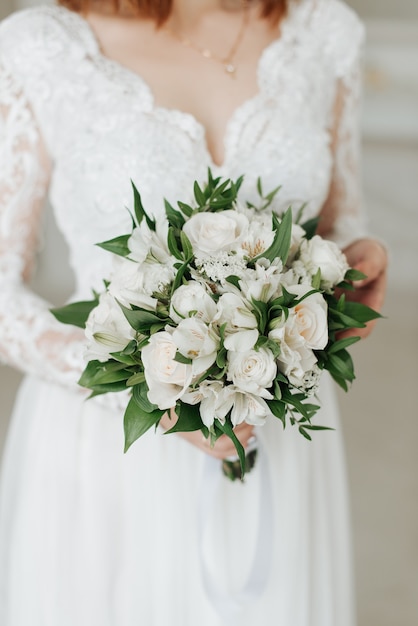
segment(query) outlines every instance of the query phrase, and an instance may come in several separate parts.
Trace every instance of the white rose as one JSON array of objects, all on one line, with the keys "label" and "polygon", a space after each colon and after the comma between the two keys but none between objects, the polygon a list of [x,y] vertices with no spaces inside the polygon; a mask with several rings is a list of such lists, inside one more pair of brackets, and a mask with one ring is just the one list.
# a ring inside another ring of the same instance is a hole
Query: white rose
[{"label": "white rose", "polygon": [[224,406],[226,410],[225,416],[231,409],[231,421],[234,427],[243,422],[254,425],[263,425],[266,418],[272,414],[265,400],[258,396],[247,392],[233,385],[227,385],[219,395],[218,403],[221,410]]},{"label": "white rose", "polygon": [[196,317],[189,317],[181,321],[173,333],[172,337],[180,353],[185,357],[193,360],[192,368],[193,370],[193,375],[198,375],[209,369],[216,359],[220,341],[219,337],[212,327]]},{"label": "white rose", "polygon": [[295,326],[294,317],[285,325],[269,332],[269,338],[277,342],[280,347],[280,354],[277,359],[278,367],[283,374],[288,377],[290,383],[298,387],[302,385],[305,374],[312,370],[317,360],[312,350],[306,346],[304,341]]},{"label": "white rose", "polygon": [[346,272],[349,268],[346,258],[337,245],[333,242],[322,238],[316,235],[311,239],[302,242],[300,249],[300,259],[304,264],[310,274],[314,276],[319,268],[321,271],[321,287],[326,290],[330,289],[342,281]]},{"label": "white rose", "polygon": [[144,286],[145,279],[143,268],[144,266],[122,257],[116,257],[114,260],[114,269],[108,289],[112,296],[126,306],[133,305],[138,306],[147,310],[155,310],[157,305],[157,300],[151,297],[150,293],[145,291]]},{"label": "white rose", "polygon": [[135,336],[135,332],[126,319],[120,307],[111,295],[107,291],[100,296],[98,306],[93,309],[89,315],[86,323],[85,334],[88,340],[88,345],[86,355],[87,360],[97,359],[102,362],[108,361],[112,353],[122,351]]},{"label": "white rose", "polygon": [[[318,350],[324,349],[328,342],[328,334],[327,303],[321,293],[315,292],[305,298],[290,310],[290,317],[288,323],[292,323],[296,332],[302,337],[306,346],[311,349]],[[310,291],[309,287],[305,285],[294,285],[288,288],[290,293],[301,297]]]},{"label": "white rose", "polygon": [[144,367],[145,376],[149,389],[148,397],[151,402],[157,405],[159,409],[163,410],[173,407],[178,399],[184,394],[191,382],[193,374],[191,366],[174,361],[177,351],[177,347],[170,333],[166,331],[162,331],[151,335],[149,343],[142,350],[142,360]]},{"label": "white rose", "polygon": [[216,304],[200,283],[191,281],[186,284],[182,285],[173,293],[170,305],[170,316],[173,321],[178,323],[183,319],[188,318],[190,313],[193,311],[195,316],[207,323],[211,322],[216,314],[217,309]]},{"label": "white rose", "polygon": [[277,372],[277,366],[272,352],[268,349],[264,348],[257,350],[251,350],[244,352],[228,352],[228,365],[227,378],[237,387],[245,392],[269,399],[273,397],[271,393],[267,390],[272,384]]},{"label": "white rose", "polygon": [[243,300],[240,296],[232,293],[226,293],[221,296],[217,304],[218,312],[215,319],[220,326],[226,323],[225,330],[225,338],[224,345],[227,350],[235,350],[246,351],[252,348],[257,341],[259,335],[258,330],[257,319],[250,309],[248,303]]},{"label": "white rose", "polygon": [[192,216],[185,224],[183,229],[190,241],[193,248],[194,253],[199,256],[215,255],[218,251],[229,251],[236,248],[245,235],[248,228],[248,219],[243,215],[233,210],[228,210],[214,213],[208,212],[198,213]]},{"label": "white rose", "polygon": [[204,380],[196,390],[186,392],[182,398],[183,402],[194,405],[200,402],[200,414],[203,422],[209,429],[213,424],[215,419],[220,420],[223,424],[225,421],[225,417],[230,408],[224,406],[222,399],[224,389],[224,385],[219,381],[210,381]]}]

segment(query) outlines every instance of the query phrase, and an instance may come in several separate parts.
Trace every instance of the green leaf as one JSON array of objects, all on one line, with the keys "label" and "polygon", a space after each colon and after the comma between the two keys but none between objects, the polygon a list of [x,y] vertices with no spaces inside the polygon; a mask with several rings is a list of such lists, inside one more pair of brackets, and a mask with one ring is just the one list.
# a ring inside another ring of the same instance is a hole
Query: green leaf
[{"label": "green leaf", "polygon": [[280,258],[285,265],[290,248],[292,227],[292,212],[290,207],[283,216],[280,223],[277,217],[273,212],[272,218],[273,222],[273,228],[275,231],[275,236],[272,244],[268,249],[253,259],[253,263],[260,258],[265,258],[272,261],[276,258]]},{"label": "green leaf", "polygon": [[327,349],[327,354],[332,354],[344,349],[357,342],[360,341],[360,337],[350,337],[348,338],[342,339],[333,343],[329,349]]},{"label": "green leaf", "polygon": [[189,365],[190,364],[193,362],[191,358],[185,357],[182,353],[177,350],[174,360],[180,363]]},{"label": "green leaf", "polygon": [[319,267],[315,275],[312,279],[312,280],[311,284],[313,289],[318,290],[320,289],[321,279],[321,270]]},{"label": "green leaf", "polygon": [[182,202],[178,201],[178,205],[183,214],[190,218],[193,213],[193,208],[189,205]]},{"label": "green leaf", "polygon": [[268,319],[268,304],[262,301],[258,301],[254,299],[251,300],[253,306],[252,311],[256,318],[257,319],[258,329],[261,335],[263,335],[265,331],[267,325]]},{"label": "green leaf", "polygon": [[286,406],[285,402],[277,400],[268,400],[267,403],[273,415],[282,421],[284,429],[286,425]]},{"label": "green leaf", "polygon": [[344,349],[337,354],[333,354],[329,355],[328,361],[325,367],[328,369],[330,365],[338,376],[346,380],[351,382],[355,379],[353,363],[351,358],[349,354]]},{"label": "green leaf", "polygon": [[126,234],[112,239],[104,242],[98,243],[95,245],[101,248],[112,253],[123,257],[127,257],[130,253],[128,242],[132,234]]},{"label": "green leaf", "polygon": [[178,245],[175,230],[171,225],[168,230],[167,243],[170,253],[176,258],[181,261],[183,260],[183,255]]},{"label": "green leaf", "polygon": [[133,399],[141,411],[147,413],[151,413],[155,411],[158,407],[154,404],[149,401],[148,396],[148,391],[149,391],[147,383],[144,381],[143,383],[135,385],[132,390],[133,396],[132,394]]},{"label": "green leaf", "polygon": [[149,333],[151,327],[154,323],[159,325],[170,322],[168,318],[162,319],[155,314],[154,312],[143,309],[130,309],[126,307],[118,301],[118,303],[128,322],[133,329],[143,334]]},{"label": "green leaf", "polygon": [[155,221],[150,218],[146,212],[143,206],[140,194],[132,180],[131,179],[131,184],[133,189],[134,197],[134,209],[135,215],[138,225],[140,225],[144,217],[150,230],[155,231],[156,227]]},{"label": "green leaf", "polygon": [[236,436],[233,430],[232,426],[227,419],[223,425],[219,420],[215,420],[217,427],[232,440],[236,449],[239,458],[241,469],[241,479],[244,477],[246,464],[245,452],[244,448],[239,440]]},{"label": "green leaf", "polygon": [[79,381],[79,385],[91,389],[98,385],[103,385],[127,380],[131,376],[131,372],[125,368],[125,364],[110,360],[104,363],[97,360],[94,360],[89,362],[83,372]]},{"label": "green leaf", "polygon": [[175,278],[172,285],[172,293],[182,284],[183,278],[189,268],[189,262],[185,262],[180,266],[178,270]]},{"label": "green leaf", "polygon": [[365,323],[375,319],[381,318],[383,316],[381,314],[364,304],[356,302],[346,301],[344,309],[344,314],[349,316],[360,322]]},{"label": "green leaf", "polygon": [[124,423],[125,443],[124,452],[126,453],[132,444],[147,431],[153,426],[158,424],[165,411],[159,410],[158,409],[150,413],[141,411],[138,405],[132,397],[126,409],[124,416]]},{"label": "green leaf", "polygon": [[306,235],[306,239],[310,240],[316,233],[318,225],[320,219],[319,217],[315,217],[315,218],[310,219],[305,222],[301,225],[302,227],[305,231]]},{"label": "green leaf", "polygon": [[362,280],[368,277],[366,275],[360,271],[352,268],[350,268],[346,273],[344,277],[344,280],[349,281],[355,281]]},{"label": "green leaf", "polygon": [[90,313],[98,304],[99,301],[98,298],[90,301],[82,301],[71,303],[62,307],[54,308],[50,309],[50,311],[59,322],[76,326],[81,328],[85,328],[87,319]]},{"label": "green leaf", "polygon": [[166,200],[164,200],[166,216],[170,226],[174,227],[181,230],[184,225],[185,220],[182,214],[178,211]]},{"label": "green leaf", "polygon": [[193,249],[191,243],[189,239],[184,231],[180,231],[180,237],[183,250],[184,254],[184,259],[189,262],[193,257]]},{"label": "green leaf", "polygon": [[176,412],[178,416],[178,419],[176,423],[170,430],[166,431],[166,434],[177,432],[190,432],[199,430],[204,426],[200,416],[199,405],[191,405],[178,401],[176,407]]},{"label": "green leaf", "polygon": [[145,375],[144,372],[135,372],[126,382],[126,386],[129,387],[133,387],[140,384],[144,383],[145,379]]},{"label": "green leaf", "polygon": [[195,181],[194,184],[194,195],[199,207],[203,207],[206,203],[206,199],[204,194],[201,189],[197,181]]}]

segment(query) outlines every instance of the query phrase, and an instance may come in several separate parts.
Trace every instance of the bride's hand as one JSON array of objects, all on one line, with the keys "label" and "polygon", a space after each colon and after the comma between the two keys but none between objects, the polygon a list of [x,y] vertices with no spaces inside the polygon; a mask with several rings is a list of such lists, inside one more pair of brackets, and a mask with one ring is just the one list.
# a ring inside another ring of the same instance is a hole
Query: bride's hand
[{"label": "bride's hand", "polygon": [[[371,239],[361,239],[348,246],[344,251],[346,256],[351,267],[360,271],[368,277],[363,280],[354,282],[355,292],[345,291],[347,300],[359,302],[368,306],[380,312],[383,305],[386,290],[387,274],[387,253],[384,247],[377,240]],[[366,327],[358,329],[356,328],[341,333],[340,338],[354,336],[359,336],[363,338],[370,334],[377,320],[368,323]]]},{"label": "bride's hand", "polygon": [[[226,435],[222,435],[216,442],[212,448],[209,440],[205,439],[200,430],[195,432],[177,433],[175,434],[181,437],[207,454],[214,457],[222,460],[231,456],[236,456],[237,452],[235,447],[231,440]],[[254,427],[246,423],[242,423],[234,429],[234,433],[240,441],[242,445],[246,448],[249,440],[253,435]],[[168,430],[176,424],[177,417],[172,409],[170,418],[167,413],[160,420],[160,425],[164,430]]]}]

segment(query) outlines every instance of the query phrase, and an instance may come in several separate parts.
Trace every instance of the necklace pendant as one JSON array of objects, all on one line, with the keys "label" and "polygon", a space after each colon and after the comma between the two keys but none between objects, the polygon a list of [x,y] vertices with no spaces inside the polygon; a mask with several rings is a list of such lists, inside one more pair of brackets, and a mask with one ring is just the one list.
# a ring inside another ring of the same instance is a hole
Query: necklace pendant
[{"label": "necklace pendant", "polygon": [[224,68],[227,74],[231,76],[231,78],[235,78],[236,76],[236,66],[231,63],[228,63],[224,65]]}]

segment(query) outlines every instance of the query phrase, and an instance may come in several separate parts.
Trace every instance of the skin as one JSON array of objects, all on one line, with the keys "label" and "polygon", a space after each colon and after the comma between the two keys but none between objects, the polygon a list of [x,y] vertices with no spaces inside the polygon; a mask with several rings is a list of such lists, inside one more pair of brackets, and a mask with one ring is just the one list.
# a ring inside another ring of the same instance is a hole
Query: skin
[{"label": "skin", "polygon": [[[191,113],[205,127],[207,146],[215,164],[222,164],[224,157],[223,139],[228,121],[237,107],[257,93],[257,63],[262,52],[278,35],[278,27],[259,17],[256,4],[249,9],[248,24],[234,60],[238,69],[235,80],[231,80],[220,63],[206,59],[197,51],[180,43],[173,32],[188,38],[201,47],[205,47],[221,58],[227,55],[242,26],[243,14],[239,2],[226,5],[219,0],[174,0],[172,13],[167,23],[168,28],[157,29],[151,20],[136,17],[127,9],[116,15],[96,9],[97,3],[86,16],[101,46],[102,53],[130,70],[142,76],[153,92],[156,105]],[[372,239],[362,239],[353,243],[345,251],[350,265],[367,275],[367,279],[356,284],[356,294],[347,293],[347,298],[357,300],[378,310],[382,307],[386,284],[387,255],[383,245]],[[211,456],[221,459],[237,454],[230,439],[223,435],[212,449],[199,431],[177,435]],[[245,448],[253,432],[253,427],[243,423],[234,430]],[[172,410],[170,417],[167,413],[159,423],[165,429],[170,429],[177,419]],[[375,325],[372,321],[367,328],[348,332],[343,336],[356,335],[366,337]],[[203,89],[196,89],[196,85],[204,85]],[[327,218],[328,227],[333,227]]]}]

